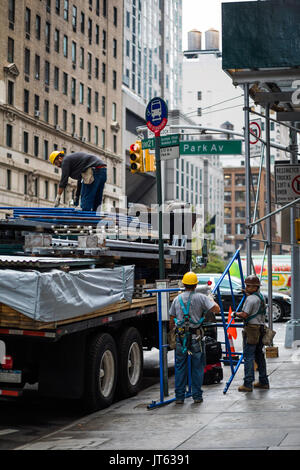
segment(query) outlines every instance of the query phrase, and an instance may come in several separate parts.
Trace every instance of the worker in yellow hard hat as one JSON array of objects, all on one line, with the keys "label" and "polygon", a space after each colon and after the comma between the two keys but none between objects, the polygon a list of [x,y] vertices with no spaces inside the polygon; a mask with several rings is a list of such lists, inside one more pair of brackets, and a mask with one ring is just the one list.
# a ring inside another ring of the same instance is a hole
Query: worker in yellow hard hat
[{"label": "worker in yellow hard hat", "polygon": [[184,402],[186,390],[188,368],[187,363],[188,354],[191,354],[191,366],[192,396],[195,403],[200,403],[203,401],[202,396],[202,386],[204,374],[205,359],[204,348],[202,341],[204,334],[202,326],[206,313],[219,313],[220,309],[219,305],[215,303],[213,299],[203,294],[195,292],[198,282],[197,274],[191,271],[184,274],[182,280],[185,290],[173,300],[170,310],[170,331],[175,327],[176,335],[175,388],[176,403],[181,404]]},{"label": "worker in yellow hard hat", "polygon": [[79,195],[81,198],[81,208],[85,211],[97,211],[101,207],[104,186],[107,178],[107,172],[106,163],[97,156],[83,152],[76,152],[68,155],[64,155],[64,151],[53,151],[49,157],[49,161],[54,165],[62,169],[62,173],[57,196],[55,200],[55,207],[59,206],[62,193],[67,185],[69,177],[73,179],[77,180],[77,188],[75,201],[75,205],[78,205],[79,201]]}]

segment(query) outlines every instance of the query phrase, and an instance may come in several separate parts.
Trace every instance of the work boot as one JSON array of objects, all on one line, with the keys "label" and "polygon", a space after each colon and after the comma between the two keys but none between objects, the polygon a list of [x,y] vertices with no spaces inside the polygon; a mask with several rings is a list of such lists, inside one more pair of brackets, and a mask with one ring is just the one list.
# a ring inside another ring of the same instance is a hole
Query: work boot
[{"label": "work boot", "polygon": [[256,382],[255,384],[254,382],[254,388],[264,389],[268,389],[270,388],[269,384],[261,384],[260,382]]},{"label": "work boot", "polygon": [[238,387],[238,391],[241,392],[252,392],[252,388],[247,387],[244,385],[242,385]]},{"label": "work boot", "polygon": [[194,399],[194,403],[197,404],[199,404],[203,402],[203,399],[201,398],[197,399]]},{"label": "work boot", "polygon": [[176,399],[176,404],[184,404],[184,400],[182,399]]}]

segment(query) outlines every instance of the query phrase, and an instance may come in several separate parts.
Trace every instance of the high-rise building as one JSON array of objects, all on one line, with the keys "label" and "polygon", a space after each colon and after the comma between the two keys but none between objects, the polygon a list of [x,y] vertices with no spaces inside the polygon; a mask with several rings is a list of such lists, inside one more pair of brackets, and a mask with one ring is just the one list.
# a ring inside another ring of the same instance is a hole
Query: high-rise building
[{"label": "high-rise building", "polygon": [[155,201],[155,180],[154,175],[146,174],[137,174],[131,175],[129,169],[129,146],[136,141],[136,127],[145,125],[145,111],[147,103],[156,96],[163,98],[167,103],[169,110],[181,108],[182,87],[182,0],[124,0],[124,28],[123,63],[123,150],[126,155],[127,166],[124,170],[124,181],[126,178],[126,194],[130,202],[140,202],[148,204]]},{"label": "high-rise building", "polygon": [[[0,138],[0,196],[2,205],[51,206],[55,198],[60,178],[59,170],[49,163],[48,158],[52,150],[61,149],[68,153],[82,151],[97,155],[107,162],[108,177],[104,192],[104,200],[109,206],[116,205],[123,191],[121,135],[122,32],[123,26],[123,11],[121,2],[117,0],[88,0],[84,2],[64,0],[1,0],[0,36],[1,40],[0,101],[0,123],[2,131]],[[76,183],[71,180],[63,199],[66,204],[71,200]]]}]

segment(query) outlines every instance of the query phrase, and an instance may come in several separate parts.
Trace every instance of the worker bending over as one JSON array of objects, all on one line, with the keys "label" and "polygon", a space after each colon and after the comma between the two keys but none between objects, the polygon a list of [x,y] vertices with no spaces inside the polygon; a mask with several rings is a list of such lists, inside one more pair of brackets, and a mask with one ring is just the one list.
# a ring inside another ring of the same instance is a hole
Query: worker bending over
[{"label": "worker bending over", "polygon": [[175,373],[175,390],[176,404],[184,404],[188,374],[188,355],[191,355],[191,376],[192,396],[195,403],[200,403],[203,401],[201,388],[203,383],[205,360],[205,353],[202,341],[204,334],[201,326],[204,320],[206,313],[211,312],[215,314],[220,312],[220,307],[210,298],[203,294],[195,292],[198,281],[197,275],[193,272],[188,272],[183,277],[182,282],[186,290],[173,300],[170,310],[170,329],[176,327],[176,350]]},{"label": "worker bending over", "polygon": [[107,170],[105,162],[95,155],[79,152],[64,155],[64,151],[55,151],[50,154],[49,160],[52,164],[62,169],[61,179],[59,184],[58,193],[55,202],[55,208],[60,205],[61,196],[66,186],[67,186],[69,177],[73,179],[77,180],[77,189],[75,205],[78,205],[79,193],[80,185],[81,207],[82,211],[95,211],[99,210],[102,202],[103,191],[107,176]]}]

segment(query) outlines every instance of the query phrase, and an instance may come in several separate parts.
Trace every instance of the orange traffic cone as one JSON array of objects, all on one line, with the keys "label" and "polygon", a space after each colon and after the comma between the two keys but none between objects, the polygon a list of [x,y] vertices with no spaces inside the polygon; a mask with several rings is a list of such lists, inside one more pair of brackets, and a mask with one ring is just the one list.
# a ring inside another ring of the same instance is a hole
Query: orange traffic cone
[{"label": "orange traffic cone", "polygon": [[[230,348],[232,360],[236,361],[237,359],[238,361],[239,357],[231,353],[235,353],[235,350],[233,340],[233,336],[236,340],[237,336],[237,332],[236,328],[232,326],[228,328],[227,332]],[[224,364],[224,365],[228,365],[230,364],[229,359],[229,354],[227,350],[225,357]],[[232,314],[232,310],[231,305],[229,309],[228,320],[228,324],[230,323]],[[231,325],[235,324],[234,323],[234,320],[233,318]]]}]

